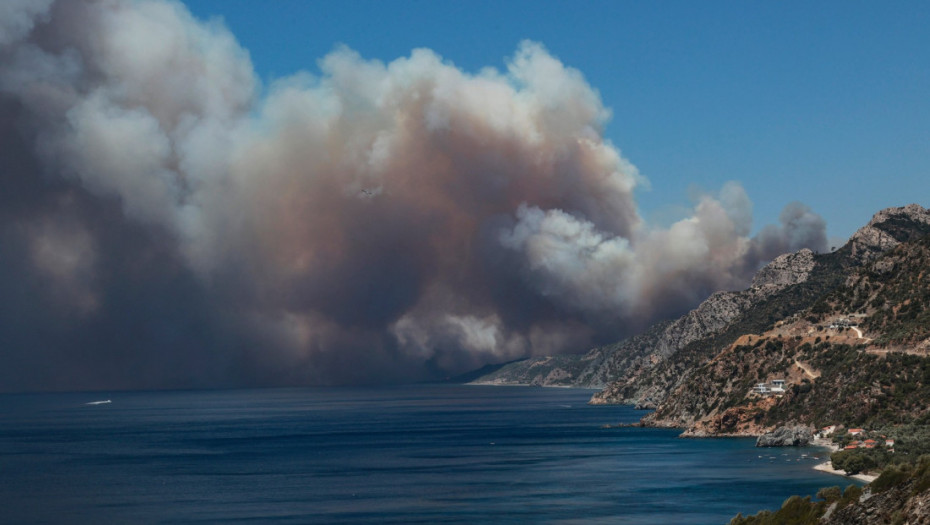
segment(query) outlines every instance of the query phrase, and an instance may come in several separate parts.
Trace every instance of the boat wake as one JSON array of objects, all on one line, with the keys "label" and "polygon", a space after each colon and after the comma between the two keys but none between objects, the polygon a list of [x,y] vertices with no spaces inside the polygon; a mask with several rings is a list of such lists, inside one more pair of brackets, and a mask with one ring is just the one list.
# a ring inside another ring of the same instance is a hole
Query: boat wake
[{"label": "boat wake", "polygon": [[85,403],[85,405],[95,405],[110,404],[112,400],[106,399],[108,400],[101,400]]}]

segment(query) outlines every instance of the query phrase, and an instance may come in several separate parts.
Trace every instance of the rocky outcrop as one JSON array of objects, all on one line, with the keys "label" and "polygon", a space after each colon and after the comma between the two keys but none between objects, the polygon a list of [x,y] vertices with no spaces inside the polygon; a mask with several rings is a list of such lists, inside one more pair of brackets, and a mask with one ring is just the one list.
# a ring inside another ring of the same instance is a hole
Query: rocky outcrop
[{"label": "rocky outcrop", "polygon": [[756,447],[764,447],[807,446],[813,441],[813,437],[809,428],[802,426],[783,426],[771,432],[766,433],[758,437],[756,443]]},{"label": "rocky outcrop", "polygon": [[861,264],[867,263],[900,244],[930,233],[930,211],[917,204],[911,204],[903,207],[894,207],[885,209],[875,214],[868,224],[859,229],[850,239],[847,245],[853,258]]},{"label": "rocky outcrop", "polygon": [[762,399],[752,404],[730,407],[719,412],[710,417],[695,421],[693,418],[685,418],[684,423],[688,426],[680,437],[702,437],[725,436],[753,437],[761,435],[770,430],[772,427],[767,427],[758,419],[758,415],[769,409],[774,405],[776,400],[770,397]]},{"label": "rocky outcrop", "polygon": [[814,253],[808,249],[803,249],[795,253],[781,255],[757,272],[752,281],[752,288],[762,288],[771,286],[782,288],[806,281],[815,265]]},{"label": "rocky outcrop", "polygon": [[930,493],[925,482],[916,475],[912,479],[879,492],[873,488],[867,488],[858,501],[841,509],[825,514],[820,523],[828,525],[924,524],[930,523]]}]

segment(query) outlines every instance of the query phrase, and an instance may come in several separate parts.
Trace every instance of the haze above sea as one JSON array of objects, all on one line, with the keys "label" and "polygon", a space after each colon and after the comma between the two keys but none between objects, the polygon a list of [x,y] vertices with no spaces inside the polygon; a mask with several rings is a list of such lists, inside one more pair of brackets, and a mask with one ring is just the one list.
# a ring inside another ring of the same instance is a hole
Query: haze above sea
[{"label": "haze above sea", "polygon": [[776,508],[791,494],[812,495],[821,487],[848,484],[847,480],[811,469],[826,453],[818,449],[755,449],[753,439],[678,439],[678,430],[603,427],[637,421],[644,413],[625,406],[588,406],[591,390],[453,385],[418,385],[405,387],[37,394],[0,395],[0,521],[12,523],[507,523],[724,524],[736,514]]}]

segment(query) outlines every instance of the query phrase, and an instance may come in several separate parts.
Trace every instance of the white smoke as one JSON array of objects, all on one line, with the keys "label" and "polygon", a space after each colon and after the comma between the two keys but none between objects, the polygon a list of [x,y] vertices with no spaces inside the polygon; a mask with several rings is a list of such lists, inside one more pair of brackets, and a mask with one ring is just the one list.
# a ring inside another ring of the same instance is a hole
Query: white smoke
[{"label": "white smoke", "polygon": [[[303,71],[269,85],[262,96],[248,54],[221,23],[196,21],[180,3],[160,0],[72,1],[55,3],[7,2],[0,10],[0,97],[23,108],[25,128],[48,178],[78,184],[100,200],[118,200],[127,221],[162,231],[203,286],[205,301],[228,313],[230,324],[247,327],[281,359],[304,363],[316,378],[360,360],[434,366],[446,370],[544,352],[579,351],[593,341],[620,336],[660,316],[689,307],[716,289],[743,286],[759,263],[789,249],[824,247],[823,221],[795,204],[784,212],[781,227],[765,227],[758,239],[751,239],[751,203],[737,183],[726,185],[718,195],[699,198],[690,217],[662,230],[643,223],[633,195],[643,178],[603,134],[611,114],[580,72],[564,65],[539,43],[522,42],[502,72],[489,67],[476,74],[465,73],[429,49],[418,49],[389,63],[365,59],[345,46],[320,60],[318,75]],[[100,258],[89,252],[81,256],[81,271],[91,275]],[[54,235],[42,233],[39,252],[55,255]],[[92,252],[98,244],[92,235],[79,244]]]}]

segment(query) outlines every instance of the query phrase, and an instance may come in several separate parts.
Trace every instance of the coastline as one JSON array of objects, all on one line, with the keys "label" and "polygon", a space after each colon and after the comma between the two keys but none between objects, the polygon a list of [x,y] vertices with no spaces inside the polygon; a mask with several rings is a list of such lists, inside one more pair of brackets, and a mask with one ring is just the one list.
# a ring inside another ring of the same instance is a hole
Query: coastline
[{"label": "coastline", "polygon": [[[827,461],[817,464],[812,467],[815,470],[860,481],[868,484],[878,478],[878,475],[859,473],[860,474],[848,475],[842,470],[834,469],[829,458]],[[686,429],[679,437],[684,438],[717,438],[740,437],[758,437],[758,434],[748,433],[721,433],[715,434],[703,432],[690,432]],[[840,449],[829,440],[821,438],[815,438],[809,446],[823,449],[828,455]],[[629,426],[653,426],[640,424],[628,425]]]},{"label": "coastline", "polygon": [[[879,477],[876,475],[862,473],[851,475],[846,474],[845,471],[832,468],[832,462],[828,459],[827,461],[814,466],[813,469],[819,471],[848,478],[855,479],[866,483],[870,483]],[[830,453],[841,450],[830,441],[822,438],[815,438],[812,445],[823,448]]]},{"label": "coastline", "polygon": [[833,469],[830,461],[829,460],[823,463],[818,464],[813,467],[816,470],[827,473],[854,479],[868,483],[870,483],[875,480],[879,476],[868,474],[862,474],[848,475],[842,470]]},{"label": "coastline", "polygon": [[[644,423],[640,421],[631,423],[606,424],[601,428],[627,428],[631,427],[648,428],[679,428],[683,431],[679,438],[735,438],[758,437],[758,433],[721,433],[717,434],[690,430],[686,427],[677,427],[673,425],[664,425],[652,423]],[[867,484],[877,479],[877,475],[860,473],[848,476],[845,471],[834,469],[830,460],[814,465],[812,469],[818,471],[860,481]],[[504,383],[480,382],[470,382],[466,385],[491,386],[533,386],[547,388],[583,388],[579,387],[558,385],[541,385]],[[821,448],[829,454],[839,450],[829,439],[816,438],[811,442],[810,447]]]},{"label": "coastline", "polygon": [[541,384],[519,383],[496,382],[492,381],[483,382],[479,381],[469,381],[471,382],[457,383],[466,386],[480,386],[503,387],[521,387],[569,389],[588,390],[598,390],[603,387],[593,386],[560,385],[552,384]]}]

